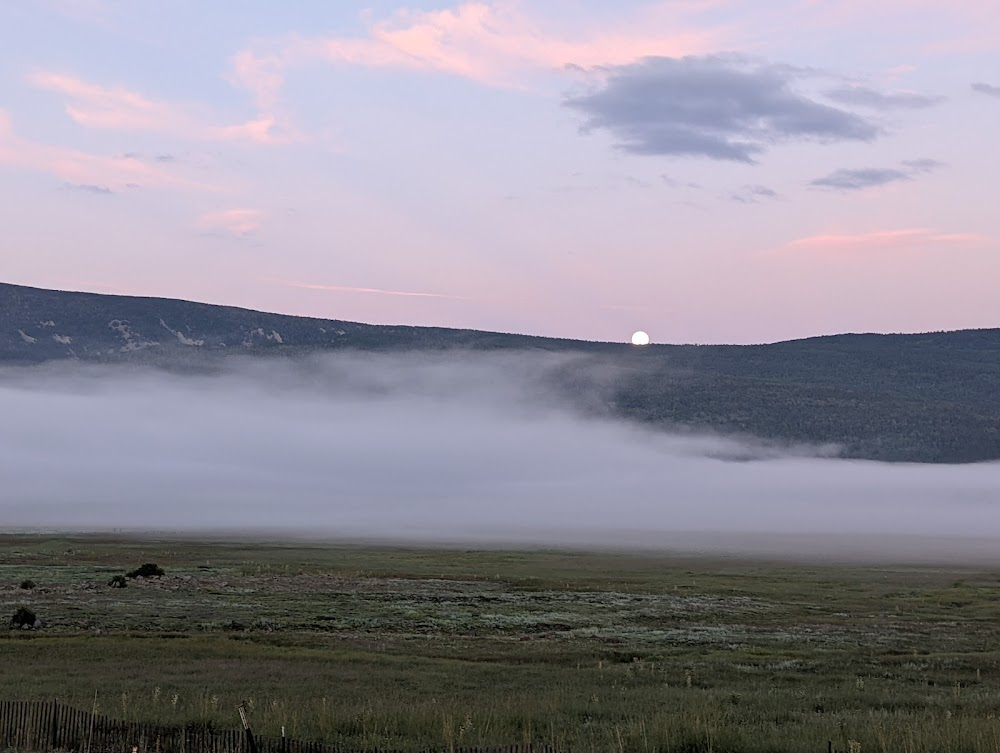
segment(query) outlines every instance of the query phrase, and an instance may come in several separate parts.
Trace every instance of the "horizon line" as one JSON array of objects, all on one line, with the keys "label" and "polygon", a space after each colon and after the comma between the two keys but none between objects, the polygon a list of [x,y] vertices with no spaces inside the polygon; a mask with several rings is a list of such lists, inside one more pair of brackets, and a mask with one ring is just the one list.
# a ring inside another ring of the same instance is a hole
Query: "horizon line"
[{"label": "horizon line", "polygon": [[627,346],[631,348],[652,349],[660,347],[754,347],[799,342],[817,339],[852,336],[912,336],[1000,330],[1000,324],[996,327],[976,327],[952,329],[882,332],[873,331],[861,332],[846,331],[812,335],[784,340],[762,341],[747,343],[718,342],[708,343],[677,342],[673,343],[651,342],[644,346],[636,346],[625,340],[594,340],[517,332],[507,332],[496,330],[485,330],[465,327],[399,323],[381,324],[343,319],[325,319],[321,317],[287,313],[189,298],[153,295],[45,287],[8,282],[0,280],[0,286],[16,287],[45,292],[150,300],[160,300],[234,309],[261,314],[328,322],[339,322],[370,327],[400,327],[468,332],[590,344]]}]

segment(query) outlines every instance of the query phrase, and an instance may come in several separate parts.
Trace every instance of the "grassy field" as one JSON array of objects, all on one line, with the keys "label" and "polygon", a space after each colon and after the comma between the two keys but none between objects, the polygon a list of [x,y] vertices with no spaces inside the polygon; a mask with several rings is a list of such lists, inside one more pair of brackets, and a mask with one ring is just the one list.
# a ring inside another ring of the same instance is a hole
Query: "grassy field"
[{"label": "grassy field", "polygon": [[[274,735],[285,725],[289,735],[366,748],[468,745],[545,741],[573,751],[825,751],[828,739],[844,751],[1000,751],[1000,574],[980,568],[801,564],[687,556],[465,550],[7,535],[0,537],[0,612],[5,622],[20,605],[32,608],[45,625],[40,630],[0,632],[0,699],[56,699],[127,719],[172,723],[205,720],[226,728],[239,725],[234,706],[245,699],[258,734]],[[111,576],[153,561],[166,570],[166,577],[131,581],[125,590],[107,587]],[[27,578],[38,584],[29,591],[18,586]]]}]

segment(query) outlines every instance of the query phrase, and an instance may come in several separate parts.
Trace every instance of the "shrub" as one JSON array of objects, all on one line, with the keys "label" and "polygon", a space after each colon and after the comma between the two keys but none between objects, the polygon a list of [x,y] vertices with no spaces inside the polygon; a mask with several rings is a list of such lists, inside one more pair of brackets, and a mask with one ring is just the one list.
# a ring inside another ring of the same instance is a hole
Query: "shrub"
[{"label": "shrub", "polygon": [[115,588],[123,588],[127,587],[127,581],[124,575],[116,575],[108,582],[108,586]]},{"label": "shrub", "polygon": [[36,583],[30,579],[26,579],[20,583],[20,588],[26,590],[30,590],[36,588]]},{"label": "shrub", "polygon": [[159,577],[165,575],[164,570],[154,563],[145,563],[138,568],[125,574],[127,578],[145,577]]},{"label": "shrub", "polygon": [[34,626],[37,618],[34,612],[27,608],[22,606],[17,609],[10,622],[11,627],[17,629],[21,628],[26,625],[30,626]]}]

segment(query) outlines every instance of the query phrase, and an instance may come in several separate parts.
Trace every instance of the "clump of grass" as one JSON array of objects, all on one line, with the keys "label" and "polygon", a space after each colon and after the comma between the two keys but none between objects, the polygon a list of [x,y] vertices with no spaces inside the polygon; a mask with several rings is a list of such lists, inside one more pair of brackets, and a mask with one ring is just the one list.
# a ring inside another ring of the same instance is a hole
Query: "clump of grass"
[{"label": "clump of grass", "polygon": [[21,606],[15,612],[11,619],[10,624],[12,628],[19,629],[25,626],[33,627],[37,620],[36,614],[29,608]]},{"label": "clump of grass", "polygon": [[37,584],[33,581],[29,579],[25,579],[20,583],[19,588],[23,590],[31,590],[35,588]]},{"label": "clump of grass", "polygon": [[114,575],[110,580],[107,585],[112,588],[123,588],[127,587],[127,580],[125,576],[121,575]]},{"label": "clump of grass", "polygon": [[165,575],[165,571],[161,567],[154,563],[145,563],[139,567],[126,573],[126,577],[132,579],[139,577],[147,578],[150,577],[161,577]]}]

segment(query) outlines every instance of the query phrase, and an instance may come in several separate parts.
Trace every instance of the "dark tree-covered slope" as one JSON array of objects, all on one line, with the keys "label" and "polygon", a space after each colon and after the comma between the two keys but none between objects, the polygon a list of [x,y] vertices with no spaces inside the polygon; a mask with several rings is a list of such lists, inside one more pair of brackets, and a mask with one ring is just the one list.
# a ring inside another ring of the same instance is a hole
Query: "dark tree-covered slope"
[{"label": "dark tree-covered slope", "polygon": [[63,292],[0,284],[0,363],[28,364],[58,359],[116,362],[187,363],[210,353],[297,354],[340,349],[373,350],[539,350],[583,354],[555,375],[559,385],[584,406],[653,425],[743,434],[778,441],[836,445],[844,456],[894,461],[965,462],[1000,459],[1000,329],[905,335],[850,334],[755,346],[632,346],[440,328],[385,326],[287,316],[176,300]]},{"label": "dark tree-covered slope", "polygon": [[65,357],[89,360],[117,360],[126,355],[156,350],[248,352],[289,351],[305,348],[350,348],[372,350],[427,348],[490,348],[529,347],[536,344],[570,348],[573,342],[463,330],[400,326],[385,326],[281,315],[179,300],[45,290],[0,283],[0,361],[35,362]]}]

